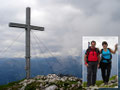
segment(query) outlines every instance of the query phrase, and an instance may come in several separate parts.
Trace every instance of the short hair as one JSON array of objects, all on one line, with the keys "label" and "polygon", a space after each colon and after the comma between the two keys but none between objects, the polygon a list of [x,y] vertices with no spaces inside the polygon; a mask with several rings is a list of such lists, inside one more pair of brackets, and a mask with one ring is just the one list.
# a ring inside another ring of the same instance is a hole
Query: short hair
[{"label": "short hair", "polygon": [[96,44],[96,41],[92,40],[91,43],[91,44],[94,43]]},{"label": "short hair", "polygon": [[109,44],[105,41],[102,42],[102,47],[103,45],[107,45]]}]

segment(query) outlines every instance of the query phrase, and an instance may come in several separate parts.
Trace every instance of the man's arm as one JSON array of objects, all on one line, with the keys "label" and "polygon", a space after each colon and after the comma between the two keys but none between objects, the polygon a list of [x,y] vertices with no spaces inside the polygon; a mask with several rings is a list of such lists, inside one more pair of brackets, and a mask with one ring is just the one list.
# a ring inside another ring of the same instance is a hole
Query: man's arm
[{"label": "man's arm", "polygon": [[100,54],[98,57],[98,65],[100,62]]},{"label": "man's arm", "polygon": [[100,58],[101,50],[98,49],[98,68],[100,63]]},{"label": "man's arm", "polygon": [[85,53],[84,59],[85,65],[88,66],[87,59],[87,55]]}]

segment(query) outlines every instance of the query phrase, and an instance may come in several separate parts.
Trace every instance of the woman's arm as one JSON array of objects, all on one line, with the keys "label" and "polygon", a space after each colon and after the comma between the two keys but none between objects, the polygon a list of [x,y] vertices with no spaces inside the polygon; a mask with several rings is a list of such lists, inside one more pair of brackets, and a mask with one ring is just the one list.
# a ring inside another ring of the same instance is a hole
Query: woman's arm
[{"label": "woman's arm", "polygon": [[114,52],[111,48],[110,51],[113,55],[114,54],[115,54],[118,48],[118,44],[115,45],[115,49]]},{"label": "woman's arm", "polygon": [[100,55],[102,53],[102,49],[98,51],[100,52]]}]

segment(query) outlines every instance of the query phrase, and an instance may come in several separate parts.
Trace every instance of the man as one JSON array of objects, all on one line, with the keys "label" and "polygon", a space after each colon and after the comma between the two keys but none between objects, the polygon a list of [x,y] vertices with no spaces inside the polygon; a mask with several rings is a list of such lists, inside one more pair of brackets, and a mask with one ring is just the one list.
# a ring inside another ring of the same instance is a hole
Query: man
[{"label": "man", "polygon": [[100,54],[99,49],[94,46],[96,46],[96,42],[95,41],[91,41],[91,46],[89,47],[88,48],[85,53],[84,59],[86,67],[87,67],[87,87],[92,86],[90,85],[94,86],[96,82],[96,79],[97,67],[99,67],[100,58]]}]

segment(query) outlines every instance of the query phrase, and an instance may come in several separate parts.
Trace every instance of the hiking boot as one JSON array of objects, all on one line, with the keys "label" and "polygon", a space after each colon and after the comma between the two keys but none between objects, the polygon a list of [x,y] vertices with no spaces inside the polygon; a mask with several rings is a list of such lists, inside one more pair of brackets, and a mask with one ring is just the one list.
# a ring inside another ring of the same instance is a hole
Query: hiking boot
[{"label": "hiking boot", "polygon": [[105,82],[104,85],[108,85],[108,82]]},{"label": "hiking boot", "polygon": [[90,86],[92,87],[97,87],[96,83],[95,85]]},{"label": "hiking boot", "polygon": [[87,87],[90,87],[90,85],[87,85]]}]

